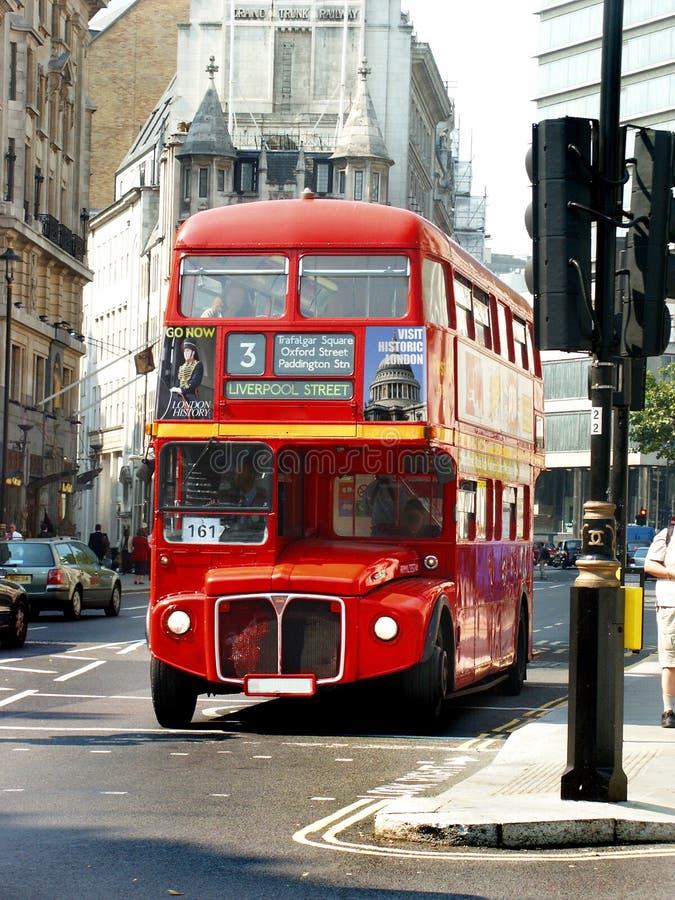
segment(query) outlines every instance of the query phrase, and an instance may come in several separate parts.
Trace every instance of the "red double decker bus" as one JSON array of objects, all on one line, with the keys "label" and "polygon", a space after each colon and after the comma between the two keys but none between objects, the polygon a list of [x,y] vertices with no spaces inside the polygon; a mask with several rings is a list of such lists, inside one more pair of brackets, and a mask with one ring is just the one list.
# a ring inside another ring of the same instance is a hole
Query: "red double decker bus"
[{"label": "red double decker bus", "polygon": [[154,709],[160,725],[182,728],[191,721],[199,694],[241,692],[251,696],[311,696],[325,688],[378,678],[383,691],[401,691],[415,713],[438,718],[446,697],[499,681],[508,693],[520,692],[531,653],[533,580],[532,522],[534,482],[543,464],[543,392],[539,359],[533,348],[531,307],[429,222],[408,211],[378,205],[308,198],[252,203],[199,212],[178,232],[165,320],[156,417],[151,427],[155,474],[148,636]]}]

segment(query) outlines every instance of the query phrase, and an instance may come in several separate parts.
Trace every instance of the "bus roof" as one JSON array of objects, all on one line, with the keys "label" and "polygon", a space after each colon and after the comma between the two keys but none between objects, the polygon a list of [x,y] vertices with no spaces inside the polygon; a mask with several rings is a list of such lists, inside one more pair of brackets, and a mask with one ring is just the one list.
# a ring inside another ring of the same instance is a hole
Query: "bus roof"
[{"label": "bus roof", "polygon": [[317,198],[308,193],[302,199],[250,202],[209,209],[196,213],[184,222],[176,237],[175,247],[176,253],[297,249],[328,250],[366,250],[375,251],[412,249],[423,250],[449,260],[466,275],[489,291],[498,286],[502,294],[508,294],[515,305],[531,309],[523,297],[510,288],[432,223],[415,213],[401,208],[366,202]]}]

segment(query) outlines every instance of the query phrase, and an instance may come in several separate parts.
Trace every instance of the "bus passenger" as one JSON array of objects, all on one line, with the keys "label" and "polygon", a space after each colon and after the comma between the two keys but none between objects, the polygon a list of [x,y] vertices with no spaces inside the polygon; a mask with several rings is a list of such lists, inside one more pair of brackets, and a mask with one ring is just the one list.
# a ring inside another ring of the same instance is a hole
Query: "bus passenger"
[{"label": "bus passenger", "polygon": [[396,489],[393,479],[388,476],[377,476],[368,486],[363,496],[363,504],[365,512],[371,517],[371,533],[375,535],[380,534],[391,534],[396,522]]},{"label": "bus passenger", "polygon": [[247,456],[239,462],[234,479],[234,489],[231,493],[230,500],[232,504],[240,507],[254,509],[269,509],[269,501],[265,490],[256,483],[257,475],[252,456]]},{"label": "bus passenger", "polygon": [[223,314],[222,310],[223,308],[223,298],[219,295],[215,295],[210,305],[201,315],[202,318],[220,318]]},{"label": "bus passenger", "polygon": [[404,508],[401,519],[401,534],[413,537],[432,537],[437,536],[440,532],[438,526],[429,524],[428,519],[428,513],[424,505],[419,498],[414,497],[408,500]]},{"label": "bus passenger", "polygon": [[234,283],[226,286],[223,296],[221,316],[227,318],[233,318],[248,317],[253,315],[253,311],[245,289],[242,285]]}]

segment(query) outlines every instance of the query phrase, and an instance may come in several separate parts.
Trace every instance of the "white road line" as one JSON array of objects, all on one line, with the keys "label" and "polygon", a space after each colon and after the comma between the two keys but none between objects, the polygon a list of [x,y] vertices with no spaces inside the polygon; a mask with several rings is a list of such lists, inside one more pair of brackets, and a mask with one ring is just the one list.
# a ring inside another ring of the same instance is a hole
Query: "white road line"
[{"label": "white road line", "polygon": [[100,660],[91,663],[72,672],[58,677],[53,681],[57,682],[63,682],[83,674],[104,664],[105,664],[105,660]]},{"label": "white road line", "polygon": [[132,652],[141,647],[146,645],[145,639],[143,639],[131,644],[125,648],[117,651],[117,655],[124,655]]},{"label": "white road line", "polygon": [[0,665],[0,670],[17,671],[39,674],[56,674],[57,670],[51,670],[37,669],[20,666],[16,666]]},{"label": "white road line", "polygon": [[15,694],[0,701],[0,707],[4,707],[22,699],[28,696],[31,696],[37,694],[37,690],[25,690],[25,691]]}]

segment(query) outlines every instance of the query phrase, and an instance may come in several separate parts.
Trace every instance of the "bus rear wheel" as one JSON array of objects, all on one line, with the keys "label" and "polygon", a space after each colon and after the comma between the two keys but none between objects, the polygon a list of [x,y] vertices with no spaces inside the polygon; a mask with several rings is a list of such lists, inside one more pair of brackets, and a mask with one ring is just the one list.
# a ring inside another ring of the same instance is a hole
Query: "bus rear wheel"
[{"label": "bus rear wheel", "polygon": [[518,696],[521,692],[526,678],[527,666],[527,649],[528,641],[526,615],[521,605],[516,643],[516,652],[513,664],[508,670],[506,679],[500,685],[500,691],[503,695],[510,696]]},{"label": "bus rear wheel", "polygon": [[173,728],[184,728],[190,725],[196,706],[198,692],[196,687],[194,678],[152,657],[151,662],[151,689],[154,712],[158,722],[162,727]]}]

